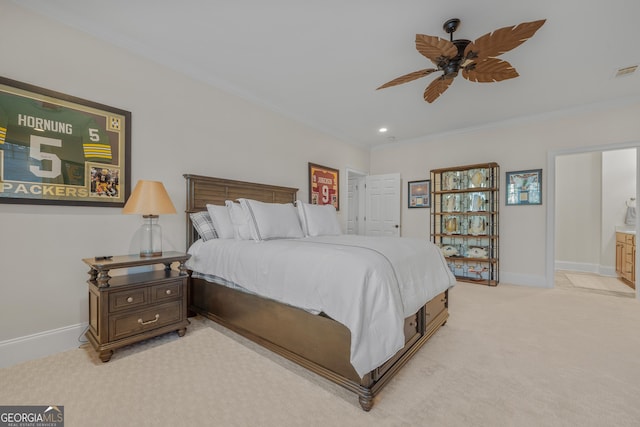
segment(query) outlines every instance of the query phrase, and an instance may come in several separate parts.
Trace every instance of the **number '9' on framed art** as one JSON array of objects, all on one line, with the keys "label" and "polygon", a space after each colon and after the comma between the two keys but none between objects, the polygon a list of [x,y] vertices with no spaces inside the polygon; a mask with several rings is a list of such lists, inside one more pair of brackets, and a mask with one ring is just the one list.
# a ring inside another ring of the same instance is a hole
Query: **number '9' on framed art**
[{"label": "number '9' on framed art", "polygon": [[320,205],[333,205],[337,212],[339,209],[339,170],[312,163],[309,163],[309,203]]},{"label": "number '9' on framed art", "polygon": [[123,110],[20,82],[0,77],[0,203],[16,203],[123,207],[130,191],[131,113]]}]

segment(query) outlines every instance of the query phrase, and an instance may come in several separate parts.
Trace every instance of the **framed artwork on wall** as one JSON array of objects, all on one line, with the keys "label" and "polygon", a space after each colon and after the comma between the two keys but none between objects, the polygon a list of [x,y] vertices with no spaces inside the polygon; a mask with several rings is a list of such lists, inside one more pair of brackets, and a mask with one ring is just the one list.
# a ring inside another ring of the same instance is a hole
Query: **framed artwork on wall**
[{"label": "framed artwork on wall", "polygon": [[332,204],[338,212],[339,208],[339,170],[312,163],[308,163],[309,173],[309,203],[313,204],[322,205]]},{"label": "framed artwork on wall", "polygon": [[0,77],[0,203],[75,205],[111,207],[123,207],[130,192],[131,113],[123,110],[20,82]]},{"label": "framed artwork on wall", "polygon": [[506,205],[542,205],[542,169],[535,169],[533,170],[527,170],[510,172],[506,172],[506,184],[507,188],[506,195]]},{"label": "framed artwork on wall", "polygon": [[408,182],[408,208],[428,208],[431,206],[430,195],[430,188],[431,180],[422,180],[420,181],[412,181]]}]

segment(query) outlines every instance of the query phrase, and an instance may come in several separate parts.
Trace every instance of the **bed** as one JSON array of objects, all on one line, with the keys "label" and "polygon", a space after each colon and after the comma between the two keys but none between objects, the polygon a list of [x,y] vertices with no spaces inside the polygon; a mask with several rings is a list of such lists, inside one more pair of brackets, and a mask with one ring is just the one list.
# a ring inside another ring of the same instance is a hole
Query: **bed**
[{"label": "bed", "polygon": [[[363,373],[362,365],[352,364],[353,334],[348,328],[325,313],[301,308],[229,286],[224,280],[210,279],[193,270],[189,282],[189,308],[192,314],[200,314],[323,377],[355,393],[363,410],[368,411],[372,408],[375,397],[383,388],[440,327],[446,323],[448,316],[448,288],[453,285],[454,280],[442,284],[443,290],[402,320],[400,326],[404,336],[397,337],[401,342],[400,349],[382,362]],[[294,203],[298,189],[187,174],[185,178],[187,186],[186,210],[187,230],[187,247],[195,251],[202,242],[194,227],[191,214],[207,211],[207,204],[223,206],[227,200],[247,199],[272,204]],[[306,246],[313,246],[324,242],[312,242]]]}]

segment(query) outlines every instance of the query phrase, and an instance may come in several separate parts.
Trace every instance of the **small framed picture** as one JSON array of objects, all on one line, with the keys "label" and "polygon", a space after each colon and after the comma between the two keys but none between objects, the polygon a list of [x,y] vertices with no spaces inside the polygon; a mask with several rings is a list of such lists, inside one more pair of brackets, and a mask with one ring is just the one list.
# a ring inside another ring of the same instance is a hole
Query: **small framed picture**
[{"label": "small framed picture", "polygon": [[506,205],[542,205],[542,169],[535,169],[533,170],[526,170],[522,171],[506,172],[506,184],[507,188],[506,195]]},{"label": "small framed picture", "polygon": [[430,180],[423,180],[419,181],[414,181],[408,182],[408,208],[430,208],[431,203],[430,196]]}]

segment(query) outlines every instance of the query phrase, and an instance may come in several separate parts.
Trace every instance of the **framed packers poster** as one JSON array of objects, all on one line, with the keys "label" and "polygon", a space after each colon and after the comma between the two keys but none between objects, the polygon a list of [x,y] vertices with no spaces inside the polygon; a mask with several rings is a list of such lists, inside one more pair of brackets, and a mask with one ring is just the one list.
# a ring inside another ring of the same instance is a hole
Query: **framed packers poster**
[{"label": "framed packers poster", "polygon": [[130,192],[131,113],[126,111],[5,78],[0,77],[0,203],[18,203],[123,207]]},{"label": "framed packers poster", "polygon": [[309,196],[311,204],[323,205],[332,204],[338,212],[339,208],[339,172],[338,170],[315,164],[309,162]]}]

